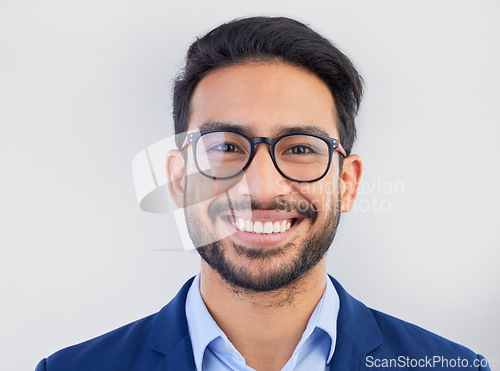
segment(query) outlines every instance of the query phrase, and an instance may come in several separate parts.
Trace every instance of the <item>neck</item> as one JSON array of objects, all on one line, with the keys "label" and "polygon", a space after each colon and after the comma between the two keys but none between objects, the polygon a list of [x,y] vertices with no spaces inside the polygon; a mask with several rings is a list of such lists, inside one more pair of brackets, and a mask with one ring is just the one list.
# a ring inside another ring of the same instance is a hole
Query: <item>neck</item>
[{"label": "neck", "polygon": [[202,297],[210,313],[218,325],[245,359],[247,364],[256,369],[262,369],[262,364],[267,369],[281,369],[291,356],[305,329],[311,315],[322,296],[325,288],[326,276],[325,257],[314,268],[291,285],[276,291],[259,293],[235,289],[202,260],[200,280],[200,289]]}]

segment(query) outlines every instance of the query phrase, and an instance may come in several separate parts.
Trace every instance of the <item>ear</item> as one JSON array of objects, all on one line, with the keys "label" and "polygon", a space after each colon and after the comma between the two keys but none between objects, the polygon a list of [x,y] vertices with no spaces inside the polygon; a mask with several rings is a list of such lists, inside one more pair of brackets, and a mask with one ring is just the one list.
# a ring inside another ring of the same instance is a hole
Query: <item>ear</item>
[{"label": "ear", "polygon": [[167,155],[166,164],[166,171],[168,183],[169,192],[175,203],[179,208],[183,208],[184,206],[185,177],[184,160],[181,151],[175,149],[169,151]]},{"label": "ear", "polygon": [[361,160],[359,156],[355,154],[349,156],[344,159],[341,177],[340,181],[341,187],[341,211],[346,212],[350,211],[354,203],[356,197],[359,184],[362,172],[362,164]]}]

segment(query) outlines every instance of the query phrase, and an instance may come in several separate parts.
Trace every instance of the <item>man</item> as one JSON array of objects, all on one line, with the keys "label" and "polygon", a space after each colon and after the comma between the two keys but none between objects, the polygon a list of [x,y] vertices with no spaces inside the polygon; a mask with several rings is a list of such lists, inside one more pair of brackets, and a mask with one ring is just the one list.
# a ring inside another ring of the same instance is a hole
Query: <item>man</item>
[{"label": "man", "polygon": [[356,132],[354,120],[362,95],[361,78],[349,60],[328,41],[304,25],[291,19],[257,17],[238,20],[222,25],[195,42],[189,49],[185,69],[174,85],[174,120],[179,149],[169,152],[166,166],[171,196],[179,207],[183,207],[190,236],[202,258],[200,274],[186,283],[175,298],[158,313],[86,342],[60,351],[40,362],[36,370],[350,370],[377,368],[388,369],[416,367],[489,369],[484,358],[468,349],[415,326],[368,308],[345,292],[338,282],[326,274],[325,255],[334,238],[341,213],[349,211],[355,199],[362,170],[361,158],[351,152]]}]

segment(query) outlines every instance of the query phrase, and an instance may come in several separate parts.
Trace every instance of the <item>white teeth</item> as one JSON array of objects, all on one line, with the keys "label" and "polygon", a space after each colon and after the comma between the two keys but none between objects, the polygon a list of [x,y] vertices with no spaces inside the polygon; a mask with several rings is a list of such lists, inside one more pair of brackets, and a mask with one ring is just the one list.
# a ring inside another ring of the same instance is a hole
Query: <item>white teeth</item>
[{"label": "white teeth", "polygon": [[265,222],[264,225],[264,233],[268,234],[273,233],[273,222]]},{"label": "white teeth", "polygon": [[247,220],[246,223],[246,229],[244,229],[248,232],[253,232],[254,230],[253,222]]},{"label": "white teeth", "polygon": [[276,233],[280,232],[281,231],[280,226],[280,222],[276,221],[275,223],[274,221],[273,228],[273,232]]},{"label": "white teeth", "polygon": [[253,232],[258,233],[263,233],[263,223],[259,221],[255,221],[254,223],[253,221]]},{"label": "white teeth", "polygon": [[287,231],[291,226],[291,220],[275,221],[276,222],[269,221],[265,222],[259,221],[252,221],[237,217],[235,222],[231,217],[229,221],[232,225],[239,230],[249,232],[260,234],[264,234],[281,233]]},{"label": "white teeth", "polygon": [[246,221],[241,218],[237,218],[236,225],[237,228],[241,231],[245,231],[246,227]]}]

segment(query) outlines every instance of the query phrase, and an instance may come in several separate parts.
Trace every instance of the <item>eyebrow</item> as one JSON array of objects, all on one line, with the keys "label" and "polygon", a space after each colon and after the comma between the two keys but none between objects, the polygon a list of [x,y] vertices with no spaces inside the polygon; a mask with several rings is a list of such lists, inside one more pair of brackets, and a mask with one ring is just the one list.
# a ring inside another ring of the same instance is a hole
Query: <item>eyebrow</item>
[{"label": "eyebrow", "polygon": [[289,134],[306,133],[311,134],[315,134],[323,136],[330,137],[330,136],[327,132],[320,128],[316,126],[311,125],[299,124],[299,125],[288,127],[284,127],[279,129],[276,136],[279,136]]},{"label": "eyebrow", "polygon": [[206,123],[205,123],[198,127],[199,131],[222,130],[232,131],[234,132],[251,136],[254,134],[254,130],[245,125],[230,122],[220,121],[211,121]]},{"label": "eyebrow", "polygon": [[[248,126],[231,122],[219,121],[211,121],[201,125],[198,129],[201,131],[220,130],[226,130],[231,131],[253,137],[255,137],[255,130]],[[275,137],[288,134],[307,133],[330,137],[330,135],[325,131],[317,126],[304,124],[296,124],[298,125],[283,127],[279,127],[274,136]]]}]

